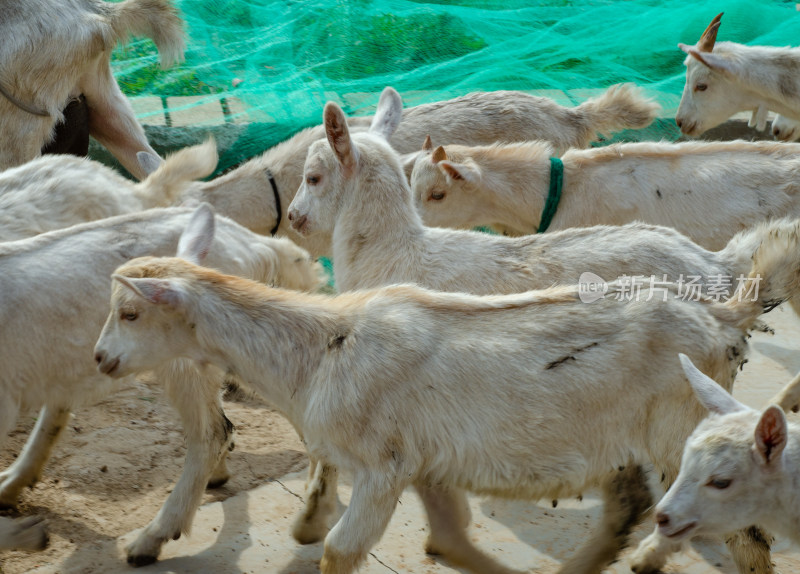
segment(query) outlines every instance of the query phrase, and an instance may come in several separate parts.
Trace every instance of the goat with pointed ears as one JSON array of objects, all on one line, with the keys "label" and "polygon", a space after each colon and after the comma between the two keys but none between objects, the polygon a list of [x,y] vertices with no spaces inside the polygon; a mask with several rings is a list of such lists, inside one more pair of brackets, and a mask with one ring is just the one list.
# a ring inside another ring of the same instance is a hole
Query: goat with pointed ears
[{"label": "goat with pointed ears", "polygon": [[681,101],[676,116],[676,122],[685,135],[696,136],[720,124],[737,112],[752,111],[754,120],[750,123],[763,124],[766,110],[770,110],[794,120],[800,119],[800,49],[779,47],[751,46],[730,42],[715,42],[723,14],[719,14],[712,21],[694,46],[679,44],[680,49],[686,52],[686,80]]},{"label": "goat with pointed ears", "polygon": [[642,543],[633,556],[634,571],[641,574],[659,572],[666,559],[666,554],[660,550],[675,550],[695,535],[723,535],[732,529],[757,524],[800,543],[800,490],[796,481],[800,471],[800,426],[788,423],[783,409],[795,406],[793,402],[785,402],[785,397],[796,393],[796,379],[761,413],[739,402],[715,381],[700,371],[686,355],[680,354],[680,362],[696,396],[712,415],[699,425],[686,443],[679,475],[656,508],[657,530]]}]

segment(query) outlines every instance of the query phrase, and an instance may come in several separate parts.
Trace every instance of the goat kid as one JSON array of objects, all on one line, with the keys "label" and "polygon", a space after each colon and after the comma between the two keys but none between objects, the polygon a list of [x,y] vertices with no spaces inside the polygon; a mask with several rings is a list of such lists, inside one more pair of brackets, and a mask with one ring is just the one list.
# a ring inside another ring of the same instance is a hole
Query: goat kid
[{"label": "goat kid", "polygon": [[184,45],[181,19],[170,0],[128,0],[118,3],[95,0],[4,0],[0,34],[4,40],[0,46],[0,132],[4,136],[0,151],[0,170],[20,165],[39,156],[42,148],[52,139],[55,127],[64,117],[62,111],[70,100],[83,95],[86,101],[90,134],[102,144],[138,179],[146,177],[135,157],[138,151],[153,153],[128,101],[114,79],[110,66],[111,51],[118,42],[124,42],[130,34],[147,36],[155,41],[164,68],[183,59]]},{"label": "goat kid", "polygon": [[[671,299],[627,302],[604,298],[589,306],[579,301],[576,287],[561,287],[512,295],[479,297],[401,285],[328,297],[269,288],[200,267],[200,248],[176,258],[142,258],[121,266],[113,276],[111,311],[95,348],[101,371],[117,377],[151,369],[178,356],[214,364],[237,375],[283,413],[302,434],[312,458],[353,471],[353,494],[348,509],[326,537],[321,569],[324,574],[352,573],[381,536],[403,489],[412,484],[423,494],[431,524],[430,548],[476,573],[510,572],[473,547],[465,531],[468,521],[458,494],[464,487],[478,493],[536,499],[576,495],[589,486],[602,485],[605,504],[603,524],[577,555],[563,565],[561,573],[597,573],[612,561],[652,502],[642,467],[650,460],[669,482],[678,474],[681,445],[704,415],[674,358],[676,350],[686,350],[728,390],[746,351],[745,331],[762,311],[765,301],[734,298],[725,303]],[[772,572],[768,549],[743,536],[732,547],[742,567],[753,572]],[[761,249],[755,254],[749,280],[774,275],[793,239],[784,235],[782,245]],[[778,286],[769,286],[770,297],[785,297]],[[797,267],[792,272],[794,285],[800,280]]]},{"label": "goat kid", "polygon": [[678,476],[656,508],[657,527],[654,533],[644,540],[632,557],[634,571],[641,574],[659,572],[667,560],[661,549],[677,550],[694,535],[723,535],[733,528],[743,528],[755,523],[800,544],[800,517],[796,477],[800,471],[800,426],[788,423],[781,407],[774,403],[761,413],[732,398],[729,392],[699,370],[686,355],[680,354],[680,361],[697,398],[711,414],[696,429],[686,443]]},{"label": "goat kid", "polygon": [[[110,379],[98,373],[91,352],[108,310],[109,274],[129,259],[148,254],[165,255],[175,253],[176,246],[196,244],[197,230],[216,225],[217,239],[210,245],[207,260],[212,266],[257,280],[299,289],[314,289],[319,281],[318,269],[305,252],[287,240],[261,237],[222,217],[216,218],[206,205],[195,211],[183,208],[156,209],[80,225],[22,240],[0,244],[0,314],[3,318],[0,345],[4,349],[0,391],[0,448],[23,409],[41,409],[37,422],[22,452],[8,469],[0,473],[0,506],[15,506],[22,489],[37,482],[54,445],[74,409],[113,392]],[[187,454],[183,474],[157,516],[128,548],[128,562],[139,565],[155,561],[163,543],[188,531],[206,484],[220,485],[228,479],[224,458],[232,439],[232,424],[224,417],[218,393],[224,376],[214,368],[181,361],[164,367],[156,374],[166,387],[166,395],[180,414],[186,436]]]},{"label": "goat kid", "polygon": [[[511,91],[475,93],[450,100],[417,106],[402,111],[403,122],[391,139],[392,146],[401,154],[405,154],[409,174],[421,140],[428,134],[441,141],[467,145],[489,144],[499,140],[520,141],[539,139],[550,141],[558,149],[564,151],[571,147],[587,147],[599,131],[605,133],[623,129],[639,129],[650,124],[660,108],[632,84],[613,86],[596,99],[590,99],[575,108],[564,108],[549,99]],[[183,199],[187,201],[208,202],[219,212],[258,233],[269,234],[277,224],[277,234],[288,234],[287,207],[302,183],[304,163],[310,144],[326,135],[322,125],[305,130],[232,171],[212,181],[195,184]],[[331,255],[331,239],[329,235],[322,234],[312,237],[292,238],[316,257]],[[366,131],[372,121],[368,116],[348,119],[349,127],[355,132]],[[281,213],[276,212],[276,203],[269,191],[273,186],[279,197]]]},{"label": "goat kid", "polygon": [[697,136],[723,122],[737,112],[752,111],[757,116],[767,110],[771,110],[791,120],[800,121],[800,77],[797,72],[800,67],[800,49],[759,46],[748,46],[731,42],[716,42],[717,33],[720,28],[722,13],[713,19],[695,46],[683,44],[678,45],[687,55],[684,63],[686,67],[686,81],[676,117],[676,123],[685,135]]},{"label": "goat kid", "polygon": [[[570,150],[560,157],[563,164],[563,186],[560,202],[548,230],[597,225],[620,225],[634,221],[673,227],[707,249],[721,250],[736,233],[763,221],[789,216],[800,217],[800,145],[734,141],[730,142],[684,142],[675,144],[659,142],[625,143],[584,150]],[[430,139],[426,139],[422,154],[417,158],[410,181],[415,204],[426,225],[467,229],[479,226],[491,226],[512,236],[535,233],[540,223],[551,180],[551,161],[556,152],[547,142],[528,142],[475,147],[451,146],[433,148]]]}]

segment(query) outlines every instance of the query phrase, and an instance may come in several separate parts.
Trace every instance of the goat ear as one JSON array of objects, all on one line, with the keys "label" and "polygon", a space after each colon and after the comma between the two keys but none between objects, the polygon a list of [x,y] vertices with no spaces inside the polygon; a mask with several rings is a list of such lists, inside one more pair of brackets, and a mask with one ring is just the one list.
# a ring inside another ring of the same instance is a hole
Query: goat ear
[{"label": "goat ear", "polygon": [[462,180],[470,182],[477,182],[480,178],[480,172],[476,167],[466,164],[453,163],[453,162],[447,160],[438,162],[437,164],[440,170],[447,176],[455,180]]},{"label": "goat ear", "polygon": [[683,369],[699,401],[711,412],[719,414],[725,414],[744,410],[748,408],[737,401],[724,389],[715,381],[697,369],[690,359],[685,355],[681,353],[679,356]]},{"label": "goat ear", "polygon": [[144,172],[148,176],[157,170],[163,162],[163,159],[157,155],[143,151],[139,151],[136,155],[138,163]]},{"label": "goat ear", "polygon": [[215,233],[215,218],[214,213],[210,205],[203,202],[194,212],[187,226],[182,233],[178,243],[177,256],[197,265],[201,264],[207,255],[212,245]]},{"label": "goat ear", "polygon": [[376,112],[373,118],[369,131],[380,135],[388,141],[396,130],[402,118],[402,100],[398,92],[390,87],[386,87],[381,94]]},{"label": "goat ear", "polygon": [[339,162],[347,170],[351,169],[356,165],[357,152],[350,137],[349,130],[345,114],[339,106],[333,102],[328,102],[325,106],[323,114],[324,123],[327,139]]},{"label": "goat ear", "polygon": [[432,141],[430,135],[427,135],[425,140],[424,141],[421,149],[424,151],[428,152],[433,150],[433,146]]},{"label": "goat ear", "polygon": [[721,23],[721,18],[724,13],[720,13],[714,18],[705,30],[697,43],[697,49],[702,52],[712,52],[714,45],[716,41],[717,33]]},{"label": "goat ear", "polygon": [[716,71],[726,73],[735,73],[735,67],[727,60],[714,53],[708,52],[702,52],[698,50],[693,46],[688,46],[684,44],[679,44],[679,47],[685,52],[696,59],[710,69]]},{"label": "goat ear", "polygon": [[776,405],[771,405],[763,413],[756,427],[755,434],[755,440],[756,450],[763,465],[774,465],[780,458],[782,452],[787,443],[788,428],[786,418],[781,408]]},{"label": "goat ear", "polygon": [[182,299],[182,292],[179,286],[173,281],[167,279],[147,278],[131,278],[116,274],[112,274],[112,279],[117,281],[122,285],[132,291],[137,295],[150,303],[159,305],[164,304],[174,307],[178,307]]},{"label": "goat ear", "polygon": [[435,164],[439,162],[447,159],[446,151],[443,146],[439,146],[431,153],[431,161]]},{"label": "goat ear", "polygon": [[420,152],[414,152],[406,154],[402,154],[400,159],[402,167],[407,179],[411,180],[410,179],[417,158]]}]

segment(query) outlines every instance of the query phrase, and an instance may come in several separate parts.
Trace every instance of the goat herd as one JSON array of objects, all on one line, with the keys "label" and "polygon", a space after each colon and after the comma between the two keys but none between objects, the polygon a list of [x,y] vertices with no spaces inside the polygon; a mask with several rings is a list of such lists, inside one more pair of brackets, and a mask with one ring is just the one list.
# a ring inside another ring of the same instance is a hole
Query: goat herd
[{"label": "goat herd", "polygon": [[[466,492],[530,499],[557,499],[600,486],[604,503],[602,524],[560,571],[567,574],[599,572],[616,558],[631,531],[654,507],[646,472],[654,472],[669,489],[655,509],[656,529],[630,557],[634,572],[654,573],[695,534],[724,534],[739,572],[772,573],[768,532],[799,538],[795,474],[800,466],[800,430],[783,413],[800,405],[800,378],[789,384],[762,413],[743,406],[729,394],[761,314],[786,300],[800,311],[800,218],[800,164],[800,144],[743,142],[639,143],[584,150],[598,133],[646,127],[659,109],[632,85],[619,85],[573,109],[518,92],[478,93],[403,110],[399,93],[386,87],[373,118],[347,118],[335,102],[325,105],[322,126],[310,128],[213,181],[197,181],[213,172],[218,158],[213,140],[162,159],[151,149],[109,70],[109,50],[130,33],[152,36],[167,63],[181,59],[181,23],[169,0],[77,1],[11,0],[0,26],[15,29],[0,46],[0,61],[14,63],[0,74],[0,277],[3,365],[0,381],[0,445],[23,409],[42,408],[22,454],[0,476],[0,505],[14,506],[23,488],[36,482],[72,409],[112,392],[114,380],[153,371],[181,416],[187,443],[185,470],[158,514],[126,550],[130,564],[153,563],[165,542],[188,530],[207,484],[224,481],[233,427],[223,412],[219,393],[224,376],[232,376],[270,402],[301,434],[311,459],[305,508],[291,530],[302,544],[325,539],[321,570],[327,574],[355,572],[385,530],[402,490],[412,485],[422,499],[431,527],[426,549],[477,574],[512,572],[470,542]],[[767,111],[778,112],[774,134],[791,140],[800,116],[800,50],[716,43],[719,15],[694,46],[685,46],[687,79],[676,122],[686,134],[698,135],[737,112],[753,110],[753,124],[763,129]],[[68,155],[40,155],[69,100],[82,94],[90,130],[141,182],[135,184],[96,162]],[[39,548],[45,543],[44,524],[33,518],[0,518],[0,548]],[[339,467],[353,474],[353,491],[348,510],[329,531]],[[332,256],[338,296],[314,294],[320,283],[318,256]],[[504,236],[458,229],[490,225]]]}]

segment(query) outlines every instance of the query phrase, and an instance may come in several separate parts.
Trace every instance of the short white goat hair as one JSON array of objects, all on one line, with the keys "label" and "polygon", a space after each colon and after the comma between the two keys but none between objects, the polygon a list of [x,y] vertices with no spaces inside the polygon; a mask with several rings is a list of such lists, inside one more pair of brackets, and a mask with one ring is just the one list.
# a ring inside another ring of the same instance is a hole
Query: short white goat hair
[{"label": "short white goat hair", "polygon": [[[420,105],[403,111],[403,122],[391,139],[391,144],[399,153],[407,155],[409,173],[420,144],[427,134],[442,142],[467,145],[489,144],[499,140],[512,141],[545,140],[561,151],[574,147],[583,148],[596,138],[596,133],[647,127],[652,122],[660,108],[657,103],[645,97],[640,89],[631,84],[611,86],[606,92],[573,108],[562,107],[550,99],[513,91],[474,93],[451,100]],[[210,203],[218,213],[225,215],[258,233],[268,234],[279,221],[278,235],[290,233],[287,209],[302,181],[303,167],[309,145],[326,135],[323,126],[317,126],[302,131],[227,174],[210,181],[194,184],[186,197]],[[311,237],[296,237],[297,243],[316,257],[331,255],[330,235],[322,234]],[[347,121],[353,132],[367,131],[371,117],[354,117]],[[271,189],[270,173],[280,198],[281,214],[277,214]]]},{"label": "short white goat hair", "polygon": [[95,0],[3,0],[0,24],[0,101],[0,170],[22,164],[38,156],[42,147],[52,138],[55,126],[64,117],[62,111],[70,100],[81,95],[85,96],[90,134],[101,143],[138,179],[145,178],[135,155],[140,151],[155,154],[135,116],[130,104],[120,90],[112,74],[110,63],[112,49],[119,42],[124,42],[130,34],[147,36],[155,41],[164,67],[183,59],[184,45],[181,19],[170,0],[128,0],[118,3]]},{"label": "short white goat hair", "polygon": [[[382,535],[403,489],[413,484],[424,498],[432,527],[428,547],[476,573],[506,573],[510,571],[473,547],[465,531],[469,518],[458,495],[462,488],[480,493],[536,499],[576,495],[591,486],[601,485],[606,506],[602,526],[560,572],[571,574],[596,573],[615,558],[631,530],[652,504],[642,465],[650,463],[671,482],[678,472],[681,446],[704,415],[674,356],[685,351],[728,390],[746,351],[746,329],[762,311],[764,301],[733,298],[723,305],[712,300],[682,301],[675,298],[625,301],[604,298],[590,305],[580,302],[577,287],[560,287],[511,295],[481,297],[401,285],[324,297],[271,288],[195,265],[203,259],[200,246],[181,252],[183,258],[141,258],[119,267],[114,275],[111,310],[95,349],[100,371],[119,377],[154,368],[178,357],[214,364],[236,375],[284,414],[302,435],[312,458],[354,472],[353,493],[348,509],[326,537],[321,567],[323,574],[353,573]],[[787,237],[783,244],[760,248],[754,255],[750,277],[775,275],[773,270],[786,264],[784,251],[793,240]],[[745,567],[769,565],[769,550],[743,538],[731,547]],[[797,284],[797,266],[791,272]]]},{"label": "short white goat hair", "polygon": [[[35,484],[72,410],[108,394],[117,388],[109,378],[97,372],[92,348],[108,312],[109,274],[129,259],[145,255],[172,255],[180,245],[197,243],[197,230],[216,225],[216,241],[204,244],[209,264],[224,271],[291,288],[315,289],[319,280],[318,267],[305,252],[286,239],[267,238],[253,233],[225,218],[215,217],[207,205],[195,211],[184,208],[155,209],[76,226],[17,241],[0,243],[0,313],[4,324],[0,334],[0,345],[4,349],[0,382],[0,449],[23,409],[41,409],[37,422],[22,452],[8,469],[0,473],[0,506],[15,506],[22,489]],[[182,420],[188,450],[183,474],[161,510],[128,549],[128,560],[136,565],[155,561],[162,544],[188,530],[207,483],[219,485],[228,478],[224,457],[232,438],[232,426],[222,411],[218,392],[224,375],[216,369],[184,361],[165,366],[156,374]]]},{"label": "short white goat hair", "polygon": [[127,214],[155,207],[166,207],[176,202],[192,181],[210,175],[217,165],[216,144],[211,140],[203,144],[181,150],[169,156],[162,162],[159,157],[139,152],[140,162],[149,174],[142,183],[136,183],[122,176],[116,171],[98,162],[69,155],[46,155],[0,173],[0,241],[9,241],[33,236],[41,233],[114,216]]},{"label": "short white goat hair", "polygon": [[686,355],[680,354],[680,361],[697,398],[712,414],[699,425],[686,443],[678,476],[656,508],[657,530],[641,543],[634,556],[640,573],[658,573],[667,558],[658,548],[679,549],[682,544],[696,534],[723,535],[733,528],[744,528],[756,523],[774,534],[783,535],[800,544],[800,536],[797,525],[800,520],[800,492],[797,485],[797,477],[800,472],[800,426],[788,423],[781,407],[775,404],[759,412],[738,402],[729,392],[699,370]]},{"label": "short white goat hair", "polygon": [[[668,143],[660,142],[622,143],[600,148],[570,150],[562,155],[563,181],[560,202],[548,230],[597,225],[619,225],[635,221],[673,227],[707,249],[722,249],[736,233],[762,221],[788,216],[800,217],[800,145],[737,141]],[[551,181],[551,158],[556,152],[547,142],[531,142],[469,147],[449,146],[433,148],[429,140],[418,157],[410,179],[415,204],[426,225],[467,229],[479,226],[490,226],[511,236],[537,232]]]},{"label": "short white goat hair", "polygon": [[765,110],[775,111],[791,120],[800,120],[800,75],[796,72],[800,66],[800,49],[762,46],[751,46],[730,42],[716,42],[717,33],[720,28],[722,13],[715,17],[694,46],[679,44],[680,49],[688,54],[685,60],[686,80],[675,121],[685,135],[696,136],[720,124],[737,112],[752,111],[755,119],[763,115]]}]

